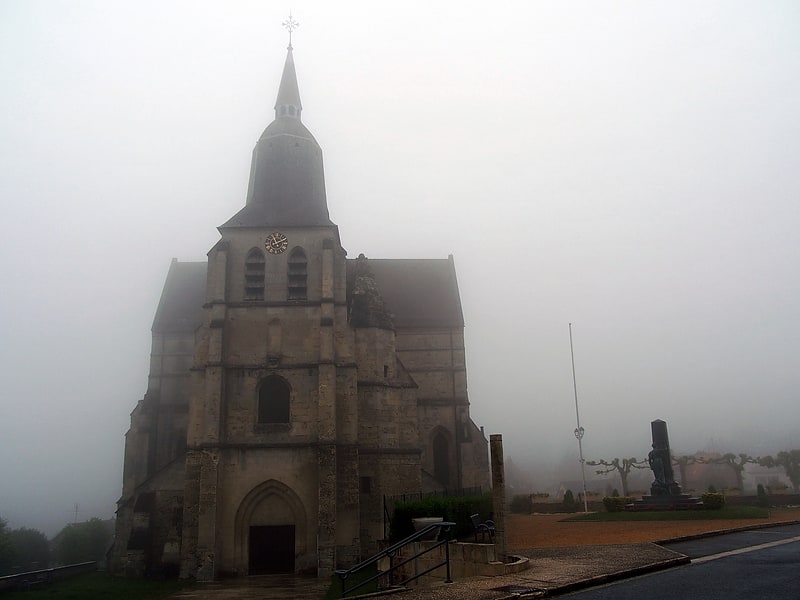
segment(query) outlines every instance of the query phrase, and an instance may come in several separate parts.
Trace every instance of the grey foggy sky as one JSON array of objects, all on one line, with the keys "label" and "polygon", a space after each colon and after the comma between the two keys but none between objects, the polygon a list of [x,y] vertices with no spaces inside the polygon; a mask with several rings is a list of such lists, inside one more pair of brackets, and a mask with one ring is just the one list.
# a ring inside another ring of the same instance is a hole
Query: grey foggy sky
[{"label": "grey foggy sky", "polygon": [[[293,39],[305,123],[323,147],[330,214],[351,257],[440,258],[454,254],[466,323],[469,392],[473,418],[490,433],[503,432],[507,455],[518,461],[557,462],[577,455],[567,323],[572,322],[585,454],[588,459],[647,454],[651,419],[666,419],[674,449],[767,452],[799,446],[800,241],[800,6],[795,2],[299,2],[290,6],[301,25]],[[287,40],[281,24],[289,7],[273,2],[159,2],[2,0],[0,4],[0,197],[5,216],[0,329],[0,513],[13,527],[32,526],[53,533],[74,516],[110,518],[121,489],[123,438],[133,408],[147,388],[149,330],[171,257],[200,261],[219,237],[215,228],[244,205],[251,149],[271,119]]]}]

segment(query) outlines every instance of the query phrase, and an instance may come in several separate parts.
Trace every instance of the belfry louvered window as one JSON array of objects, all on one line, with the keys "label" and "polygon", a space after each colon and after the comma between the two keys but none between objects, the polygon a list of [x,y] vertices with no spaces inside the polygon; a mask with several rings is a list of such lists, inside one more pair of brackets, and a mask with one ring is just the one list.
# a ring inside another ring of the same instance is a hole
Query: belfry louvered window
[{"label": "belfry louvered window", "polygon": [[264,300],[265,275],[265,260],[263,252],[257,248],[252,248],[248,254],[245,263],[245,285],[244,296],[245,300]]},{"label": "belfry louvered window", "polygon": [[304,251],[299,247],[292,250],[288,260],[288,284],[288,300],[305,300],[307,297],[307,259]]}]

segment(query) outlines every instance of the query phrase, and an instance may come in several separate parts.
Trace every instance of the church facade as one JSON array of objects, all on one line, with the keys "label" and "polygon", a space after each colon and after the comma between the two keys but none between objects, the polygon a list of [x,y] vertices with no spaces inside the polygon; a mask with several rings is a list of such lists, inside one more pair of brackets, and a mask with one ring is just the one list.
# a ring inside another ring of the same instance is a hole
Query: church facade
[{"label": "church facade", "polygon": [[384,537],[384,496],[490,485],[485,434],[470,419],[465,363],[464,326],[453,258],[424,260],[348,258],[328,213],[321,148],[304,124],[292,50],[289,45],[273,119],[254,148],[246,205],[218,229],[221,237],[204,262],[172,262],[153,323],[151,361],[147,392],[134,408],[126,438],[122,497],[119,501],[112,567],[121,572],[178,574],[207,581],[221,576],[275,573],[316,573],[323,577],[369,556]]}]

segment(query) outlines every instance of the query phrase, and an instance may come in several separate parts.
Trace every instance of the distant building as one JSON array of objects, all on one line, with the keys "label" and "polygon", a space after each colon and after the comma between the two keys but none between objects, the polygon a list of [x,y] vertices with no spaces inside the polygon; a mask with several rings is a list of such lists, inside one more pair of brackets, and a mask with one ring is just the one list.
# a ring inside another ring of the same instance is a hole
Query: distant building
[{"label": "distant building", "polygon": [[[686,475],[686,481],[680,483],[684,490],[700,494],[712,487],[720,492],[727,490],[735,490],[738,486],[735,472],[728,464],[712,462],[722,457],[721,453],[697,451],[694,455],[697,462],[687,465],[685,469]],[[679,472],[676,467],[676,474]]]},{"label": "distant building", "polygon": [[348,257],[328,213],[321,148],[301,120],[302,108],[290,45],[279,89],[274,120],[260,137],[254,149],[246,205],[219,228],[221,236],[203,263],[172,262],[153,323],[151,363],[147,392],[134,408],[126,437],[123,490],[118,505],[113,568],[128,573],[175,573],[208,581],[222,574],[315,573],[327,577],[338,566],[349,566],[374,551],[384,535],[383,495],[489,485],[487,440],[470,418],[465,363],[464,324],[453,259],[381,260]]}]

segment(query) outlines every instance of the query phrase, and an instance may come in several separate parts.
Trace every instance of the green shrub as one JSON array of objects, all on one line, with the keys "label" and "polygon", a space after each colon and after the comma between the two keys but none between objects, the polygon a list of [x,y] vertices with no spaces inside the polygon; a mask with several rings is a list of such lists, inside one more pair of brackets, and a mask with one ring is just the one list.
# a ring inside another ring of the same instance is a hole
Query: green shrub
[{"label": "green shrub", "polygon": [[456,522],[455,531],[451,532],[451,538],[460,538],[472,535],[473,526],[469,516],[478,513],[482,521],[487,519],[493,511],[491,492],[478,496],[429,496],[423,499],[405,502],[399,502],[395,505],[394,512],[390,525],[390,541],[398,541],[414,533],[413,519],[423,517],[442,517],[444,521]]},{"label": "green shrub", "polygon": [[757,490],[757,506],[765,508],[769,507],[769,498],[763,485],[758,483]]},{"label": "green shrub", "polygon": [[603,498],[603,502],[606,512],[618,512],[623,511],[625,506],[631,503],[635,500],[633,497],[623,496],[612,496]]},{"label": "green shrub", "polygon": [[518,514],[530,514],[532,511],[532,498],[530,494],[517,494],[519,495],[514,495],[510,504],[510,512]]},{"label": "green shrub", "polygon": [[578,502],[575,500],[573,492],[571,490],[567,490],[564,495],[562,502],[562,509],[566,512],[576,512],[578,509]]},{"label": "green shrub", "polygon": [[725,504],[725,498],[724,494],[717,493],[711,492],[705,492],[701,497],[705,508],[708,509],[718,510],[723,508]]}]

